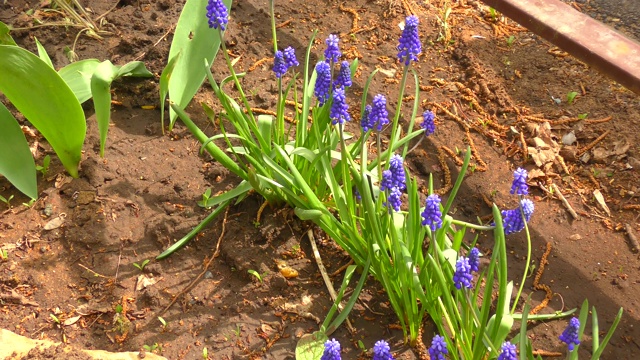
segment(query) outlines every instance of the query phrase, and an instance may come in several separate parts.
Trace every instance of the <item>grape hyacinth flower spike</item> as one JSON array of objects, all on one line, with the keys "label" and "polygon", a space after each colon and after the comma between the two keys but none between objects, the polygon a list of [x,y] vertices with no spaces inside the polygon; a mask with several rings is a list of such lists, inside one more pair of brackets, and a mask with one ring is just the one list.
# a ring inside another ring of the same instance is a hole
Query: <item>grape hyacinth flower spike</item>
[{"label": "grape hyacinth flower spike", "polygon": [[504,342],[501,348],[501,352],[497,360],[518,360],[516,348],[516,346],[512,344],[508,341]]},{"label": "grape hyacinth flower spike", "polygon": [[432,194],[427,197],[426,202],[425,208],[421,215],[423,219],[422,224],[424,226],[430,226],[431,231],[435,231],[442,226],[442,214],[440,208],[441,199],[438,195]]},{"label": "grape hyacinth flower spike", "polygon": [[430,347],[428,350],[431,360],[446,360],[445,355],[447,355],[448,351],[445,339],[439,335],[435,335],[433,339]]},{"label": "grape hyacinth flower spike", "polygon": [[399,40],[399,44],[397,48],[398,52],[398,58],[406,67],[413,61],[418,61],[418,56],[421,52],[421,43],[419,38],[418,27],[419,21],[418,17],[414,15],[411,15],[405,18],[405,25],[401,36]]},{"label": "grape hyacinth flower spike", "polygon": [[334,34],[330,34],[326,40],[327,47],[324,53],[326,63],[327,62],[334,63],[338,62],[341,55],[339,48],[339,37]]},{"label": "grape hyacinth flower spike", "polygon": [[569,352],[573,351],[576,345],[580,345],[579,334],[580,323],[579,318],[573,317],[570,321],[567,327],[559,337],[560,340],[568,345]]},{"label": "grape hyacinth flower spike", "polygon": [[381,340],[376,342],[373,348],[373,360],[394,360],[394,358],[391,353],[389,344],[384,340]]},{"label": "grape hyacinth flower spike", "polygon": [[377,131],[381,131],[388,123],[389,125],[388,112],[386,107],[387,103],[385,96],[381,94],[377,94],[373,100],[372,110],[370,116],[370,122],[372,129],[375,125]]},{"label": "grape hyacinth flower spike", "polygon": [[329,340],[327,340],[324,344],[324,351],[321,357],[321,360],[341,360],[341,356],[340,354],[341,348],[340,344],[337,340],[333,339]]},{"label": "grape hyacinth flower spike", "polygon": [[[533,202],[529,199],[522,199],[521,202],[522,210],[523,210],[521,214],[520,208],[509,210],[503,210],[502,212],[504,232],[506,236],[507,235],[518,232],[522,231],[525,227],[525,221],[529,221],[531,218],[534,210],[534,206]],[[524,213],[524,220],[522,214],[522,213]]]},{"label": "grape hyacinth flower spike", "polygon": [[341,64],[340,70],[334,84],[334,88],[340,87],[340,86],[344,88],[352,86],[351,73],[350,65],[349,65],[348,61],[343,61]]},{"label": "grape hyacinth flower spike", "polygon": [[365,133],[373,128],[373,125],[370,120],[370,115],[372,111],[372,106],[370,105],[366,105],[361,117],[361,126],[363,130]]},{"label": "grape hyacinth flower spike", "polygon": [[426,110],[423,114],[423,118],[422,127],[425,131],[425,135],[428,136],[434,133],[436,129],[435,124],[435,115],[432,111],[428,110]]},{"label": "grape hyacinth flower spike", "polygon": [[315,70],[317,74],[317,77],[314,90],[314,94],[318,100],[320,106],[327,102],[329,95],[329,89],[331,82],[331,70],[329,64],[323,61],[321,61],[316,64]]},{"label": "grape hyacinth flower spike", "polygon": [[228,23],[228,18],[229,16],[227,8],[221,0],[208,0],[208,3],[206,7],[209,27],[215,29],[220,28],[220,30],[225,30]]},{"label": "grape hyacinth flower spike", "polygon": [[475,247],[470,250],[468,258],[469,258],[469,262],[470,268],[472,272],[478,272],[479,270],[479,263],[480,251],[476,248]]},{"label": "grape hyacinth flower spike", "polygon": [[283,52],[278,50],[275,54],[274,59],[274,61],[273,70],[277,78],[280,78],[286,73],[287,69],[287,64],[286,64]]},{"label": "grape hyacinth flower spike", "polygon": [[333,125],[342,124],[346,121],[350,121],[350,116],[348,112],[348,106],[346,100],[345,92],[343,88],[336,88],[333,93],[333,102],[330,111],[330,116]]},{"label": "grape hyacinth flower spike", "polygon": [[293,47],[289,46],[283,52],[284,59],[287,69],[287,70],[292,67],[296,67],[300,65],[296,57],[295,50]]},{"label": "grape hyacinth flower spike", "polygon": [[528,195],[528,191],[527,178],[528,174],[526,170],[519,167],[513,174],[514,178],[510,192],[512,194],[524,195]]},{"label": "grape hyacinth flower spike", "polygon": [[454,285],[459,291],[463,286],[467,288],[472,288],[471,282],[473,279],[471,272],[471,267],[469,263],[469,259],[465,257],[460,257],[456,264],[456,270],[453,277]]}]

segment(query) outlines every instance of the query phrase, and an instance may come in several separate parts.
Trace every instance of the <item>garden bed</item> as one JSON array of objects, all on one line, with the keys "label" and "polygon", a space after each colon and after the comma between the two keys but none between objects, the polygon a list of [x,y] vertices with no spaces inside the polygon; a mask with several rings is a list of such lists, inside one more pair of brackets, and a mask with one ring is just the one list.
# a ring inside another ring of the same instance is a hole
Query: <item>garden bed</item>
[{"label": "garden bed", "polygon": [[[163,262],[152,259],[199,223],[210,212],[195,205],[207,187],[215,193],[233,188],[240,180],[208,157],[199,155],[200,145],[178,121],[174,131],[163,135],[158,107],[158,77],[166,63],[171,36],[184,2],[171,0],[106,2],[89,0],[83,3],[96,17],[106,13],[103,41],[81,36],[75,51],[80,58],[110,59],[115,65],[141,59],[157,78],[114,83],[112,120],[104,159],[98,156],[99,137],[91,107],[87,105],[88,131],[79,179],[70,179],[43,138],[29,137],[30,142],[40,141],[36,162],[51,153],[52,166],[38,184],[40,199],[29,208],[20,204],[29,200],[0,179],[0,195],[14,195],[11,208],[0,214],[0,244],[8,253],[8,260],[0,262],[1,327],[26,336],[68,342],[80,348],[119,351],[153,350],[171,359],[196,359],[206,346],[212,358],[292,359],[299,336],[315,331],[331,306],[306,234],[314,229],[323,261],[337,288],[350,257],[310,224],[298,220],[291,209],[270,207],[258,212],[264,200],[254,195],[231,208],[186,247]],[[382,69],[368,92],[396,99],[401,70],[395,60],[399,25],[409,9],[419,16],[423,53],[414,67],[420,76],[422,108],[436,112],[437,130],[406,158],[411,175],[419,177],[424,192],[429,174],[433,174],[436,189],[445,188],[447,171],[454,179],[460,168],[451,155],[439,160],[438,149],[465,149],[470,142],[476,147],[474,165],[454,203],[454,217],[473,221],[491,214],[492,201],[502,208],[512,208],[517,204],[508,191],[515,167],[528,168],[536,210],[530,223],[536,271],[549,242],[552,249],[541,281],[555,293],[544,314],[578,307],[586,297],[598,311],[601,329],[607,329],[621,306],[626,313],[602,358],[640,359],[639,258],[629,245],[625,226],[639,233],[640,104],[638,97],[508,20],[495,19],[478,2],[454,6],[445,28],[439,20],[445,4],[420,2],[376,1],[357,0],[344,4],[323,1],[275,2],[280,47],[293,46],[301,55],[314,29],[319,29],[317,47],[312,50],[312,64],[317,60],[330,33],[339,34],[346,59],[360,58],[350,103],[357,104],[367,75],[376,68]],[[242,82],[253,108],[274,109],[276,93],[271,65],[272,48],[267,0],[234,2],[225,41],[239,71],[248,71]],[[331,336],[341,341],[345,360],[363,356],[358,341],[368,349],[379,339],[387,339],[398,358],[414,358],[413,350],[404,345],[397,319],[379,286],[370,279],[350,317],[354,332],[344,326]],[[79,29],[72,27],[32,27],[35,19],[45,24],[63,19],[46,11],[34,0],[18,5],[11,1],[0,6],[0,20],[21,29],[11,33],[21,46],[35,52],[34,36],[46,47],[57,69],[68,63],[63,48],[72,46]],[[532,323],[529,333],[535,349],[564,353],[566,347],[557,339],[566,325],[566,320]],[[526,242],[523,233],[507,236],[510,278],[517,282],[525,266]],[[206,119],[200,101],[217,111],[221,108],[205,86],[186,110],[211,135],[220,130]],[[544,292],[532,287],[533,275],[525,288],[535,307],[544,297]],[[223,60],[215,60],[213,74],[218,80],[229,74]],[[478,245],[485,254],[494,246],[491,237],[480,236]],[[557,195],[562,192],[579,217],[574,220]],[[280,273],[283,261],[299,276],[285,279]],[[602,193],[610,214],[593,199],[595,189]],[[116,306],[122,306],[126,320],[114,324]],[[577,142],[562,146],[563,137],[572,131]],[[44,230],[56,218],[64,219],[60,227]],[[553,158],[545,164],[545,156],[556,150],[563,161]],[[426,322],[425,343],[430,343],[432,326]],[[588,354],[591,344],[585,339],[580,355]],[[566,99],[569,92],[578,93],[571,105]],[[141,270],[135,266],[147,259],[152,260]],[[403,112],[409,114],[412,101],[407,101]]]}]

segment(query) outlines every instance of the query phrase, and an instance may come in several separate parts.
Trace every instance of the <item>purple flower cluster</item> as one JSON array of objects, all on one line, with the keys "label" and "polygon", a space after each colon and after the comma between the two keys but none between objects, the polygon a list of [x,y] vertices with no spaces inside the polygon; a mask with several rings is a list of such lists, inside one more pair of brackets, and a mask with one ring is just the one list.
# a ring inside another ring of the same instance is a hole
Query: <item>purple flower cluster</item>
[{"label": "purple flower cluster", "polygon": [[471,282],[473,279],[471,272],[471,266],[469,263],[469,259],[465,257],[460,257],[456,263],[456,270],[453,277],[454,284],[457,289],[461,289],[463,286],[467,288],[472,288]]},{"label": "purple flower cluster", "polygon": [[501,348],[501,352],[497,360],[518,360],[516,349],[516,346],[512,344],[508,341],[504,342]]},{"label": "purple flower cluster", "polygon": [[335,63],[339,61],[341,54],[338,43],[339,43],[339,37],[334,34],[330,34],[326,40],[327,47],[324,53],[325,57],[325,61],[328,62]]},{"label": "purple flower cluster", "polygon": [[425,208],[421,215],[423,219],[422,224],[424,226],[430,226],[431,231],[435,231],[442,226],[442,214],[440,208],[441,199],[438,195],[432,194],[427,197],[426,202]]},{"label": "purple flower cluster", "polygon": [[295,53],[295,49],[293,47],[289,46],[284,51],[284,58],[287,69],[292,67],[296,67],[300,65],[298,61]]},{"label": "purple flower cluster", "polygon": [[382,180],[380,184],[380,190],[384,191],[389,189],[386,205],[391,209],[398,211],[400,210],[402,190],[406,189],[406,180],[402,157],[400,155],[394,154],[389,161],[389,168],[382,173]]},{"label": "purple flower cluster", "polygon": [[348,112],[348,106],[346,100],[345,92],[343,88],[338,88],[333,91],[333,102],[330,111],[330,116],[333,125],[342,124],[346,121],[350,121],[350,116]]},{"label": "purple flower cluster", "polygon": [[422,127],[425,131],[425,135],[428,136],[434,133],[436,129],[435,124],[435,115],[432,111],[428,110],[426,110],[423,114],[423,118]]},{"label": "purple flower cluster", "polygon": [[502,212],[504,231],[505,235],[507,235],[518,232],[522,231],[525,227],[525,221],[528,222],[531,218],[534,210],[534,206],[533,202],[529,199],[522,199],[520,203],[522,208],[522,214],[520,208],[513,209],[509,210],[503,210]]},{"label": "purple flower cluster", "polygon": [[318,100],[320,106],[327,102],[329,98],[329,93],[331,82],[331,69],[329,64],[323,61],[317,63],[315,69],[317,76],[314,90],[314,94]]},{"label": "purple flower cluster", "polygon": [[215,29],[220,28],[220,30],[225,30],[228,23],[228,18],[229,16],[227,8],[221,0],[208,0],[208,3],[206,7],[207,12],[206,14],[208,21],[209,27]]},{"label": "purple flower cluster", "polygon": [[444,337],[439,335],[435,335],[433,339],[430,347],[428,350],[431,360],[446,360],[445,355],[449,354],[448,353],[447,345]]},{"label": "purple flower cluster", "polygon": [[341,64],[340,70],[334,84],[334,88],[341,87],[339,86],[345,87],[349,87],[352,85],[351,74],[351,70],[348,61],[343,61]]},{"label": "purple flower cluster", "polygon": [[479,261],[480,255],[481,255],[479,250],[475,247],[470,250],[468,257],[469,261],[470,269],[473,272],[478,272],[479,270],[479,265],[480,259]]},{"label": "purple flower cluster", "polygon": [[273,70],[277,78],[281,78],[286,72],[288,68],[284,58],[284,53],[279,50],[275,52]]},{"label": "purple flower cluster", "polygon": [[381,94],[378,94],[374,97],[372,106],[367,105],[371,109],[366,118],[363,117],[361,124],[364,132],[371,130],[375,127],[377,131],[381,131],[383,127],[389,124],[388,113],[386,106],[387,105],[387,101],[385,96]]},{"label": "purple flower cluster", "polygon": [[372,106],[370,105],[366,105],[361,117],[361,126],[364,132],[366,132],[372,128],[372,127],[369,122],[371,111],[372,113]]},{"label": "purple flower cluster", "polygon": [[384,340],[381,340],[376,342],[373,348],[373,360],[394,360],[394,358],[391,353],[389,344]]},{"label": "purple flower cluster", "polygon": [[340,344],[337,340],[333,339],[329,340],[327,340],[324,344],[324,351],[321,357],[321,360],[341,360],[341,356],[340,354],[341,348]]},{"label": "purple flower cluster", "polygon": [[567,327],[559,337],[560,340],[568,345],[569,352],[573,351],[576,345],[580,345],[579,334],[580,323],[579,318],[573,317],[570,321]]},{"label": "purple flower cluster", "polygon": [[399,44],[397,48],[398,52],[398,58],[405,66],[409,65],[411,61],[418,61],[418,56],[421,52],[421,43],[419,38],[418,27],[419,22],[418,17],[414,15],[411,15],[405,18],[405,25],[401,36],[399,40]]},{"label": "purple flower cluster", "polygon": [[512,194],[524,195],[528,195],[528,189],[527,180],[528,174],[526,170],[519,167],[513,174],[514,178],[510,192]]}]

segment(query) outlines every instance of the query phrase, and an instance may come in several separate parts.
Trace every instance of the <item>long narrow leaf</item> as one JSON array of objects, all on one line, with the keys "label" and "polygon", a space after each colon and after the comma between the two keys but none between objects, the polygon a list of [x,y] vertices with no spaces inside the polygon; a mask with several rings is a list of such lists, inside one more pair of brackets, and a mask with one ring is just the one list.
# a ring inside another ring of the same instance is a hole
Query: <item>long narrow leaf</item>
[{"label": "long narrow leaf", "polygon": [[78,177],[78,167],[81,157],[81,153],[86,131],[86,123],[83,111],[76,97],[68,86],[55,70],[50,67],[35,55],[17,46],[5,45],[0,45],[0,90],[9,100],[42,134],[52,147],[71,176]]},{"label": "long narrow leaf", "polygon": [[91,78],[91,90],[93,98],[96,120],[97,120],[100,136],[100,156],[104,158],[104,151],[108,130],[110,120],[111,102],[111,98],[110,87],[113,80],[117,75],[119,69],[109,61],[107,60],[97,66]]},{"label": "long narrow leaf", "polygon": [[85,59],[69,64],[58,71],[59,74],[75,95],[78,100],[81,104],[91,98],[91,78],[100,61],[96,59]]}]

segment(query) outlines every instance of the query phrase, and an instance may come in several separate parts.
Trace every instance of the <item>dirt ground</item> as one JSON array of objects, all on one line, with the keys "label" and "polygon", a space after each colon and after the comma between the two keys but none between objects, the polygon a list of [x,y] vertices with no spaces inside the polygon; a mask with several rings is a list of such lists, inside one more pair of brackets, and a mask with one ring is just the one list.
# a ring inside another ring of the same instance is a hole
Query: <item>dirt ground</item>
[{"label": "dirt ground", "polygon": [[[200,359],[206,346],[211,359],[293,359],[295,345],[300,336],[318,329],[331,304],[305,233],[312,226],[296,219],[290,209],[268,208],[256,219],[263,200],[253,196],[234,206],[179,252],[163,262],[153,260],[161,251],[186,234],[209,213],[195,204],[207,187],[215,193],[232,188],[239,180],[210,158],[198,155],[199,145],[179,122],[174,132],[162,135],[158,106],[158,78],[166,62],[173,31],[184,1],[164,0],[81,1],[107,33],[101,41],[81,35],[75,50],[79,58],[110,59],[115,65],[141,59],[157,78],[119,81],[113,86],[114,105],[105,158],[98,156],[99,138],[91,104],[87,102],[88,132],[79,179],[70,179],[44,139],[30,137],[29,142],[39,141],[37,164],[48,153],[54,158],[48,175],[39,178],[40,199],[29,208],[20,204],[29,200],[0,178],[0,195],[16,197],[0,214],[0,246],[8,251],[8,259],[0,262],[0,326],[26,336],[64,341],[80,348],[135,351],[146,348],[172,359]],[[490,214],[490,202],[512,209],[517,202],[509,193],[512,171],[520,165],[528,169],[536,208],[531,224],[535,270],[549,242],[552,248],[541,282],[550,286],[554,294],[545,313],[579,307],[585,298],[597,308],[601,329],[607,330],[620,306],[626,312],[602,359],[640,359],[640,270],[636,245],[630,243],[625,227],[640,233],[640,134],[640,98],[509,20],[493,16],[477,1],[456,2],[444,26],[444,1],[353,0],[347,3],[321,0],[276,1],[279,47],[294,46],[300,59],[314,29],[319,30],[312,57],[314,65],[329,33],[339,34],[345,59],[359,58],[360,65],[349,101],[354,110],[369,72],[382,68],[368,93],[385,93],[394,109],[400,74],[395,59],[399,25],[408,11],[419,15],[423,53],[414,68],[419,73],[421,108],[436,112],[438,130],[409,155],[408,167],[423,183],[432,172],[438,189],[447,188],[447,172],[455,179],[459,168],[454,157],[442,152],[475,146],[473,171],[465,181],[455,203],[454,217],[474,221]],[[254,66],[259,60],[273,56],[267,0],[234,1],[225,41],[239,71],[249,71],[242,81],[255,108],[274,109],[275,91],[270,60]],[[398,359],[416,358],[411,348],[404,346],[397,320],[380,287],[371,279],[350,317],[354,331],[342,326],[333,336],[342,342],[344,359],[367,358],[357,341],[369,349],[379,339],[387,339]],[[57,26],[33,26],[63,20],[60,14],[47,12],[47,1],[10,1],[0,5],[0,20],[18,29],[11,33],[21,46],[35,52],[34,36],[45,45],[57,69],[67,64],[64,47],[71,47],[80,28]],[[531,323],[529,334],[536,349],[563,353],[566,349],[557,339],[567,323],[563,320]],[[322,258],[337,288],[349,257],[330,240],[318,235]],[[526,240],[522,233],[508,237],[510,277],[518,284],[525,264]],[[218,130],[206,120],[200,101],[220,109],[205,86],[187,110],[211,135]],[[532,275],[524,288],[536,306],[545,296],[532,287]],[[277,267],[282,260],[300,275],[286,280]],[[217,80],[229,74],[220,58],[213,67]],[[585,358],[591,347],[589,329],[579,352]],[[557,196],[560,191],[577,214],[575,220]],[[482,250],[492,249],[492,238],[484,236],[478,241]],[[402,121],[406,122],[413,99],[405,98]],[[424,342],[429,343],[433,334],[427,321]],[[598,203],[594,194],[599,192],[608,208]],[[574,102],[567,102],[568,92],[577,92]],[[262,281],[248,273],[249,269],[261,273]],[[43,353],[30,359],[57,358]],[[142,271],[133,266],[151,260]],[[52,226],[54,219],[64,220],[60,227]]]}]

